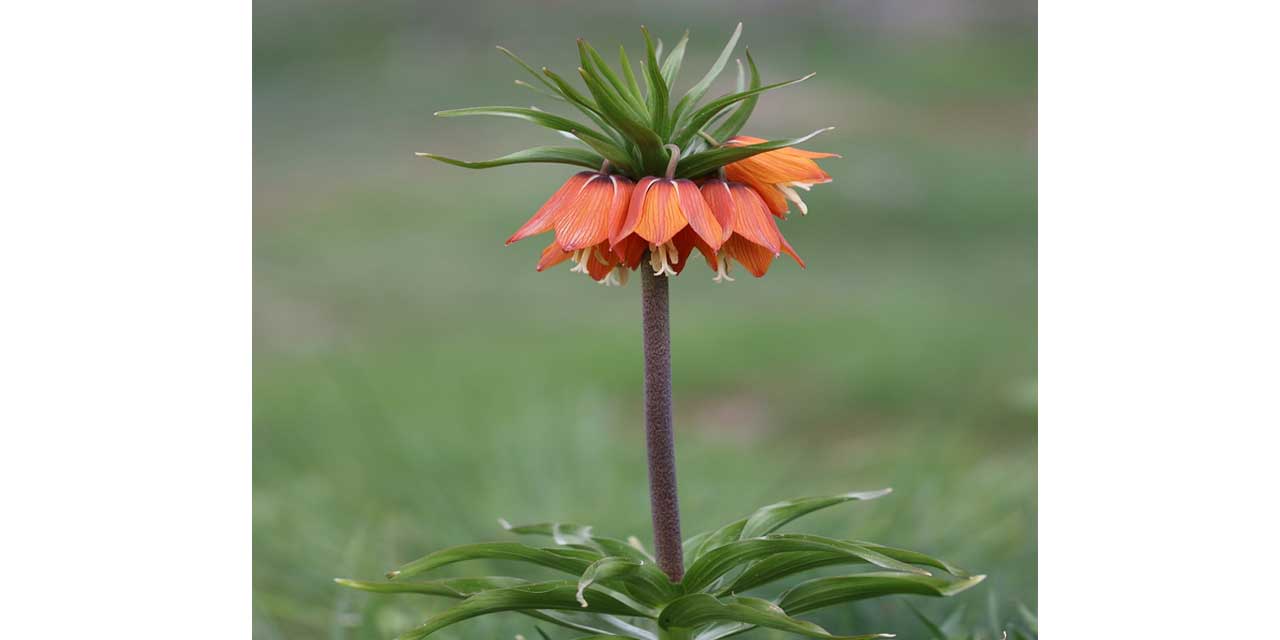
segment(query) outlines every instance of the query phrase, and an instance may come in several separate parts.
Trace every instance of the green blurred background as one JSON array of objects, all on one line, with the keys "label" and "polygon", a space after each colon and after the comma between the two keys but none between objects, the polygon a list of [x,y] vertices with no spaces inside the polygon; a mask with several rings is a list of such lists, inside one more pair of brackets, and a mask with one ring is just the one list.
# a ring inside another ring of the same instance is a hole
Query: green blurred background
[{"label": "green blurred background", "polygon": [[[919,549],[991,577],[955,600],[909,599],[935,619],[963,606],[968,627],[992,630],[1020,604],[1036,607],[1036,11],[1032,2],[681,3],[257,1],[254,28],[254,633],[261,638],[387,638],[447,603],[411,597],[373,597],[335,587],[333,576],[375,577],[399,563],[447,545],[506,537],[494,520],[586,522],[607,533],[649,539],[642,424],[638,285],[604,288],[563,268],[534,273],[541,242],[501,244],[574,169],[534,164],[475,172],[413,158],[414,150],[479,160],[537,144],[563,144],[555,133],[507,119],[432,119],[439,109],[494,104],[558,108],[512,82],[524,73],[493,48],[504,44],[531,62],[570,74],[577,65],[574,38],[586,37],[603,50],[638,49],[641,23],[672,45],[686,26],[693,32],[680,92],[705,71],[738,20],[767,83],[817,71],[814,80],[763,96],[747,134],[780,138],[836,125],[806,147],[844,154],[824,164],[835,180],[806,196],[811,213],[781,226],[810,268],[781,259],[764,279],[716,286],[700,263],[672,284],[672,309],[679,481],[687,536],[782,498],[893,486],[894,495],[811,516],[805,530]],[[840,632],[897,631],[901,637],[927,637],[899,598],[831,609],[812,618]],[[508,613],[441,631],[440,638],[536,637],[530,619]],[[471,565],[441,575],[503,573],[506,567]],[[713,93],[732,88],[728,72]]]}]

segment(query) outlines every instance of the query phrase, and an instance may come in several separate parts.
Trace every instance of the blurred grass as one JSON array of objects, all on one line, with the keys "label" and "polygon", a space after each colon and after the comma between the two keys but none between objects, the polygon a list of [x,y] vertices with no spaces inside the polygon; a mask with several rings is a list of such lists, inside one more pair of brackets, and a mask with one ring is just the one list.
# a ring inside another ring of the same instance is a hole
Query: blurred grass
[{"label": "blurred grass", "polygon": [[[1035,42],[1027,27],[889,29],[825,4],[806,15],[781,15],[767,5],[701,5],[682,14],[659,2],[648,11],[562,2],[512,6],[482,1],[459,5],[260,2],[255,4],[255,114],[254,629],[259,638],[386,638],[446,603],[408,598],[373,598],[335,588],[333,576],[375,577],[392,565],[446,545],[503,537],[494,519],[579,521],[649,540],[640,406],[638,288],[604,289],[564,270],[535,274],[536,244],[503,248],[500,243],[558,184],[568,169],[540,166],[473,172],[413,160],[416,149],[479,159],[555,138],[509,121],[437,121],[431,111],[470,104],[531,104],[536,96],[510,84],[520,73],[491,48],[503,43],[535,63],[571,71],[577,35],[606,48],[635,43],[642,22],[672,41],[686,25],[694,31],[685,81],[709,61],[738,17],[767,82],[817,70],[817,79],[763,98],[751,132],[776,137],[834,123],[839,129],[811,146],[846,156],[827,165],[835,180],[807,197],[812,213],[782,226],[810,269],[781,260],[766,278],[716,287],[698,265],[673,286],[673,338],[681,496],[688,535],[782,498],[893,486],[894,495],[812,517],[805,529],[921,549],[991,576],[982,587],[950,601],[914,600],[935,619],[962,601],[983,612],[988,598],[1036,605],[1035,332]],[[924,633],[901,603],[878,601],[821,613],[814,618],[842,631]],[[530,622],[514,614],[465,623],[439,638],[532,636]],[[464,573],[502,573],[497,565],[460,567]]]}]

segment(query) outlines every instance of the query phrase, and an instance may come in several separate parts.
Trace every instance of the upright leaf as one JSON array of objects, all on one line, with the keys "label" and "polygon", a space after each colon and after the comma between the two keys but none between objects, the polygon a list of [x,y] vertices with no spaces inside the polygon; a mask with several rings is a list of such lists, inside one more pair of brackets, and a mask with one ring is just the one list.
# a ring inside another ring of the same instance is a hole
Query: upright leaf
[{"label": "upright leaf", "polygon": [[648,31],[642,26],[642,31],[646,45],[646,60],[647,64],[643,65],[648,87],[648,94],[651,126],[657,131],[664,131],[666,126],[666,120],[669,98],[669,88],[662,76],[656,53]]},{"label": "upright leaf", "polygon": [[662,77],[668,89],[672,87],[681,67],[686,48],[687,43],[689,39],[689,32],[686,30],[682,37],[675,46],[662,64],[661,71]]},{"label": "upright leaf", "polygon": [[[759,94],[755,94],[740,103],[730,116],[710,134],[718,141],[723,142],[737,135],[749,119],[759,99]],[[749,89],[758,89],[762,85],[759,73],[748,48],[745,52],[751,71],[751,82]],[[741,62],[739,60],[739,76],[737,92],[742,93],[748,88],[743,86]]]},{"label": "upright leaf", "polygon": [[679,126],[680,117],[686,109],[694,107],[702,98],[711,85],[723,70],[729,59],[742,31],[742,23],[739,22],[728,42],[715,62],[705,75],[689,90],[676,106],[673,116]]},{"label": "upright leaf", "polygon": [[578,39],[580,56],[584,69],[591,71],[604,78],[612,88],[616,97],[633,108],[638,116],[645,115],[645,105],[640,97],[631,93],[627,85],[616,75],[603,58],[586,40]]},{"label": "upright leaf", "polygon": [[673,142],[682,146],[694,137],[718,112],[746,99],[764,92],[800,83],[816,75],[812,73],[797,79],[773,84],[721,97],[709,103],[695,112],[689,117],[688,121],[673,138]]},{"label": "upright leaf", "polygon": [[624,47],[620,44],[619,49],[619,64],[623,71],[624,77],[626,80],[627,87],[635,99],[643,103],[644,97],[641,89],[636,77],[631,63]]}]

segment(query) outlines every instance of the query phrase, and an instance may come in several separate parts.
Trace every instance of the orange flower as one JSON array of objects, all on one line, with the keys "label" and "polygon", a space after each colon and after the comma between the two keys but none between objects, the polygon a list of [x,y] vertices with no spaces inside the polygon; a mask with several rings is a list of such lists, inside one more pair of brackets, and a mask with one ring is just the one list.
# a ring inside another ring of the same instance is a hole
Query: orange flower
[{"label": "orange flower", "polygon": [[678,274],[694,248],[699,249],[711,264],[715,265],[715,255],[723,241],[721,225],[702,197],[696,185],[688,179],[644,177],[636,184],[626,216],[610,233],[610,246],[625,265],[635,268],[646,247],[650,253],[650,263],[657,275]]},{"label": "orange flower", "polygon": [[626,177],[585,170],[574,175],[521,227],[507,240],[507,244],[554,229],[555,240],[545,249],[537,267],[538,271],[572,258],[577,264],[572,271],[590,274],[596,281],[619,285],[626,276],[614,274],[614,268],[618,263],[608,244],[609,232],[625,216],[634,184]]},{"label": "orange flower", "polygon": [[[807,214],[807,207],[794,188],[809,190],[812,185],[830,182],[832,178],[813,161],[822,158],[841,157],[836,154],[813,152],[789,147],[762,153],[724,166],[725,177],[730,180],[744,183],[757,191],[768,205],[769,211],[783,218],[788,210],[788,200],[795,203],[803,214]],[[725,142],[723,146],[741,146],[766,142],[762,139],[748,136],[736,136]]]},{"label": "orange flower", "polygon": [[728,274],[730,259],[736,260],[756,277],[762,277],[767,271],[773,259],[784,251],[804,268],[805,264],[782,235],[766,203],[755,189],[742,183],[713,179],[705,182],[700,191],[724,231],[726,238],[720,251],[718,264],[712,263],[717,272],[716,281],[733,280]]}]

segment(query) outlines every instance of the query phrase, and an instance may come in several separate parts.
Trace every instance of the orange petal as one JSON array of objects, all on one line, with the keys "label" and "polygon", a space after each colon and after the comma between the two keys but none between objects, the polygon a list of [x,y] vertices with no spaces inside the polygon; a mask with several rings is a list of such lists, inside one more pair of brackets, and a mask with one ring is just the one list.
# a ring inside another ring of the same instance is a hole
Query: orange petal
[{"label": "orange petal", "polygon": [[701,194],[722,228],[722,242],[730,236],[733,230],[733,208],[736,206],[727,182],[719,179],[711,179],[704,182],[701,188]]},{"label": "orange petal", "polygon": [[608,250],[607,243],[602,243],[590,249],[590,253],[587,265],[587,269],[589,276],[598,282],[607,277],[617,263],[616,257]]},{"label": "orange petal", "polygon": [[725,166],[725,177],[732,181],[743,183],[754,189],[757,193],[766,203],[770,211],[784,219],[789,207],[788,202],[782,193],[770,183],[762,182],[753,174],[734,163]]},{"label": "orange petal", "polygon": [[638,267],[643,258],[645,252],[648,248],[648,242],[634,233],[629,235],[612,247],[613,252],[618,258],[621,264],[630,269],[634,269]]},{"label": "orange petal", "polygon": [[799,265],[802,269],[806,268],[806,264],[798,255],[789,243],[785,238],[781,238],[782,246],[782,251],[792,257]]},{"label": "orange petal", "polygon": [[692,181],[685,179],[680,179],[674,181],[680,208],[689,226],[711,250],[713,255],[723,242],[722,228],[717,219],[702,196],[698,188]]},{"label": "orange petal", "polygon": [[562,210],[562,206],[569,200],[575,197],[590,180],[601,174],[591,171],[584,171],[571,176],[553,196],[521,227],[505,242],[509,245],[524,238],[544,232],[552,228]]},{"label": "orange petal", "polygon": [[[758,189],[768,198],[760,186],[800,182],[812,184],[830,182],[831,177],[814,162],[814,158],[834,157],[835,154],[828,154],[805,151],[789,147],[758,154],[726,166],[726,176],[733,180],[747,183]],[[726,146],[739,146],[763,142],[758,137],[738,136],[726,142]],[[774,201],[770,201],[771,210],[778,214],[779,210]],[[735,175],[729,175],[731,169]]]},{"label": "orange petal", "polygon": [[776,256],[781,249],[781,235],[767,205],[755,190],[744,184],[732,183],[729,188],[733,196],[735,206],[730,210],[733,216],[733,233],[768,249]]},{"label": "orange petal", "polygon": [[573,252],[567,252],[562,250],[557,243],[554,241],[544,249],[535,269],[540,272],[547,268],[558,264],[570,258]]},{"label": "orange petal", "polygon": [[554,222],[556,242],[566,251],[572,251],[592,246],[607,239],[609,217],[615,201],[621,199],[625,200],[630,195],[621,192],[621,185],[610,176],[598,174],[585,184],[575,197],[568,199],[561,207],[562,212]]},{"label": "orange petal", "polygon": [[659,179],[654,177],[643,177],[635,185],[628,206],[626,215],[620,219],[616,227],[610,230],[610,247],[616,247],[621,241],[634,233],[642,218],[643,204],[650,189]]},{"label": "orange petal", "polygon": [[711,248],[691,227],[687,227],[676,234],[672,241],[677,250],[678,261],[673,265],[673,270],[678,274],[684,269],[695,248],[701,253],[712,271],[718,271],[718,261],[715,249]]},{"label": "orange petal", "polygon": [[746,240],[740,236],[735,234],[724,243],[722,250],[729,256],[738,262],[757,278],[763,276],[767,271],[774,257],[773,253],[761,246]]},{"label": "orange petal", "polygon": [[[659,179],[652,182],[647,190],[640,199],[639,215],[633,231],[652,245],[661,245],[667,243],[682,229],[687,226],[688,221],[681,209],[679,195],[675,180]],[[637,192],[633,197],[632,205],[628,215],[629,221],[636,209],[635,199],[641,195]],[[693,189],[691,183],[688,188]]]}]

